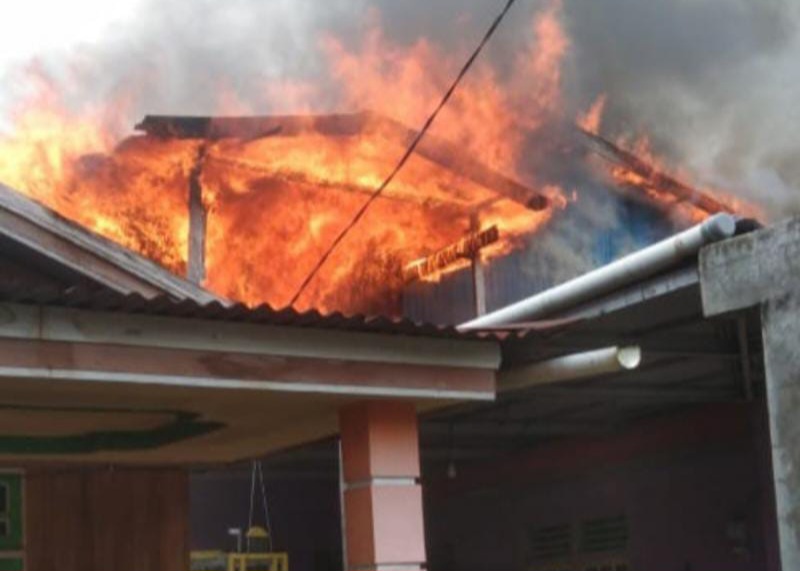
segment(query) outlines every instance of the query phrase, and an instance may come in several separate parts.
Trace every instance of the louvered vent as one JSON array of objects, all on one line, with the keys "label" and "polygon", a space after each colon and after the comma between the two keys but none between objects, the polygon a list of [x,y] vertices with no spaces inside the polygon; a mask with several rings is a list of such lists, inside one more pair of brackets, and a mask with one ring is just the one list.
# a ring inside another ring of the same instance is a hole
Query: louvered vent
[{"label": "louvered vent", "polygon": [[568,524],[541,527],[534,529],[531,534],[531,548],[532,558],[536,561],[544,561],[569,557],[572,552],[572,527]]},{"label": "louvered vent", "polygon": [[582,521],[580,532],[580,543],[581,551],[585,553],[617,552],[626,550],[628,545],[628,524],[626,516],[616,516]]}]

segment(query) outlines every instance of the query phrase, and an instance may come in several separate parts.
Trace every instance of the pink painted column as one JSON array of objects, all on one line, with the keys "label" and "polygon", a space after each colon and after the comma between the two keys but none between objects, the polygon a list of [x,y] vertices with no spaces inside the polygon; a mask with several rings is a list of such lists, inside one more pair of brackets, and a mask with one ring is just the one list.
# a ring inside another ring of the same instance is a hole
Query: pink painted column
[{"label": "pink painted column", "polygon": [[421,569],[425,561],[425,550],[421,486],[419,482],[420,470],[417,419],[415,407],[412,403],[394,401],[370,401],[350,405],[340,410],[340,421],[344,483],[345,531],[347,554],[347,570],[362,571],[389,569],[393,571],[413,571]]}]

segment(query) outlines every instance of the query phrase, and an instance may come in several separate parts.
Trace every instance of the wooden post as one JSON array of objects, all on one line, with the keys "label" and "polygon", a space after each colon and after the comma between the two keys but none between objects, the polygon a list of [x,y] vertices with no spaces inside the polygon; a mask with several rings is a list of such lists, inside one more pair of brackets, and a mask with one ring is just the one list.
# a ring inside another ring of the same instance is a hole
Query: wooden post
[{"label": "wooden post", "polygon": [[[471,263],[471,267],[473,287],[475,313],[476,317],[484,315],[487,312],[486,303],[485,278],[484,269],[481,263],[480,249],[476,249],[472,252]],[[471,217],[471,228],[473,232],[478,231],[480,223],[476,214]]]},{"label": "wooden post", "polygon": [[206,277],[205,258],[205,249],[207,218],[207,211],[203,203],[201,177],[207,149],[207,143],[203,142],[198,148],[196,159],[189,176],[189,195],[188,199],[189,225],[187,268],[186,272],[188,281],[198,284],[202,284]]}]

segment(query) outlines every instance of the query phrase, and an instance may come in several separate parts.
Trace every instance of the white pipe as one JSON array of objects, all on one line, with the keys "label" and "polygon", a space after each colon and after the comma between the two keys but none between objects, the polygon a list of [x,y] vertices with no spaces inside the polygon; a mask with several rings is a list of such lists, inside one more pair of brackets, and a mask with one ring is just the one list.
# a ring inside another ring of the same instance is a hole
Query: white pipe
[{"label": "white pipe", "polygon": [[534,386],[576,380],[588,377],[634,369],[638,367],[641,361],[641,351],[639,346],[618,347],[614,346],[606,348],[562,356],[532,364],[500,372],[497,378],[497,386],[498,392],[511,391]]},{"label": "white pipe", "polygon": [[679,261],[697,253],[705,245],[734,235],[736,223],[734,217],[725,213],[719,213],[701,223],[678,234],[557,286],[457,326],[462,331],[496,328],[522,321],[539,318],[609,292],[638,280],[651,276]]}]

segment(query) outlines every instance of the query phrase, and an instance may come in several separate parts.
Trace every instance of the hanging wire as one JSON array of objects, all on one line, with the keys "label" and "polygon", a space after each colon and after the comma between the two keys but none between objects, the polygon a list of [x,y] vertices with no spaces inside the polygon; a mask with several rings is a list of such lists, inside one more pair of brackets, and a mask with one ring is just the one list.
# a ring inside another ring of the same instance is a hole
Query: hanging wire
[{"label": "hanging wire", "polygon": [[[272,531],[269,514],[268,505],[265,482],[262,462],[253,460],[251,474],[251,487],[249,507],[248,526],[247,533],[253,528],[254,520],[255,499],[256,489],[256,479],[258,478],[260,485],[260,489],[264,514],[264,523],[267,534],[267,538],[268,550],[271,552],[273,548]],[[248,535],[246,544],[248,554],[250,551],[250,539]]]},{"label": "hanging wire", "polygon": [[246,552],[250,553],[250,542],[249,531],[252,529],[254,521],[255,488],[256,480],[256,471],[257,463],[254,459],[252,462],[251,479],[251,487],[249,507],[248,526],[245,531],[246,537]]},{"label": "hanging wire", "polygon": [[267,530],[267,538],[268,548],[270,552],[273,550],[273,546],[272,531],[269,514],[265,483],[264,480],[263,466],[261,460],[258,463],[258,469],[261,489],[263,504],[265,525]]},{"label": "hanging wire", "polygon": [[508,0],[504,7],[492,23],[476,48],[465,63],[452,83],[414,138],[411,143],[394,168],[375,191],[370,196],[349,222],[340,232],[320,258],[302,283],[288,304],[294,305],[318,272],[345,237],[364,215],[370,206],[384,191],[407,162],[441,111],[450,99],[461,81],[469,70],[516,0]]}]

